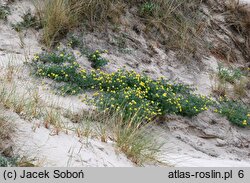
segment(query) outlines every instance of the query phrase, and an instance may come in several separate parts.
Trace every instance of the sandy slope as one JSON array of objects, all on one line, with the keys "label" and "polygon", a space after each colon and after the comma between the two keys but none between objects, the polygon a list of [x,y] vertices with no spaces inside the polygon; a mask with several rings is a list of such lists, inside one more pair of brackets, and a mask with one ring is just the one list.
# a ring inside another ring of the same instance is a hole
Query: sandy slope
[{"label": "sandy slope", "polygon": [[[28,122],[22,120],[18,120],[18,132],[16,140],[16,149],[18,154],[26,156],[29,159],[34,159],[36,163],[40,166],[55,167],[129,167],[134,166],[126,157],[115,151],[113,142],[103,143],[98,139],[77,138],[75,134],[69,134],[61,133],[58,135],[53,135],[53,132],[43,127],[38,128],[34,127],[36,123],[34,124],[26,123]],[[33,128],[36,128],[33,132]]]},{"label": "sandy slope", "polygon": [[250,5],[250,0],[239,0],[244,3],[249,3]]}]

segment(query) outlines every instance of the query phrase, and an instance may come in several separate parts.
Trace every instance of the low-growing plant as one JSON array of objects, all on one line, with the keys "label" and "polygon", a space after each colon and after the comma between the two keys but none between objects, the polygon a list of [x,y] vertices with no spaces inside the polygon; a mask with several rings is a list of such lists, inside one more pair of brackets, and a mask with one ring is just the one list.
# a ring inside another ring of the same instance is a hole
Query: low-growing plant
[{"label": "low-growing plant", "polygon": [[21,18],[22,18],[22,21],[16,24],[14,24],[12,25],[13,29],[17,31],[18,32],[19,32],[26,29],[33,27],[33,28],[38,29],[42,28],[42,26],[40,22],[40,20],[38,20],[36,16],[32,15],[31,11],[30,10],[24,14]]},{"label": "low-growing plant", "polygon": [[218,75],[221,80],[224,80],[231,83],[234,83],[242,77],[243,75],[242,71],[238,69],[228,69],[220,65],[219,64],[218,71]]},{"label": "low-growing plant", "polygon": [[101,53],[105,53],[106,51],[101,52],[98,50],[96,50],[96,51],[90,54],[89,54],[88,58],[92,63],[92,67],[96,69],[102,68],[103,67],[108,64],[109,60],[106,59],[101,56]]},{"label": "low-growing plant", "polygon": [[[96,69],[89,72],[82,68],[80,66],[74,59],[60,59],[60,61],[54,58],[50,60],[50,56],[46,56],[46,54],[59,56],[56,50],[56,53],[42,53],[42,56],[36,54],[33,65],[37,75],[50,78],[54,80],[62,83],[61,88],[62,93],[77,94],[87,89],[99,92],[94,95],[94,103],[102,110],[108,109],[114,112],[122,108],[124,113],[124,118],[128,119],[135,115],[138,121],[143,119],[150,121],[155,117],[159,115],[172,114],[177,114],[190,117],[198,114],[203,111],[207,110],[210,105],[212,105],[213,101],[204,96],[194,94],[191,88],[181,84],[172,84],[168,81],[162,78],[157,80],[153,80],[147,76],[141,75],[133,71],[117,70],[119,71],[108,74]],[[95,55],[100,53],[95,52]]]},{"label": "low-growing plant", "polygon": [[8,6],[2,5],[0,3],[0,20],[6,20],[8,15],[10,14],[10,8]]},{"label": "low-growing plant", "polygon": [[148,15],[152,16],[157,7],[157,5],[153,2],[145,2],[145,3],[141,5],[141,14],[144,15]]},{"label": "low-growing plant", "polygon": [[217,111],[224,116],[226,116],[229,121],[238,126],[243,127],[250,126],[250,108],[246,105],[241,102],[237,101],[227,100],[228,99],[224,99],[220,102],[219,107],[219,108]]},{"label": "low-growing plant", "polygon": [[69,46],[73,49],[78,48],[76,47],[81,47],[81,42],[78,37],[74,35],[70,35],[68,38],[68,46]]},{"label": "low-growing plant", "polygon": [[12,167],[17,166],[17,158],[7,158],[1,155],[0,156],[0,167]]}]

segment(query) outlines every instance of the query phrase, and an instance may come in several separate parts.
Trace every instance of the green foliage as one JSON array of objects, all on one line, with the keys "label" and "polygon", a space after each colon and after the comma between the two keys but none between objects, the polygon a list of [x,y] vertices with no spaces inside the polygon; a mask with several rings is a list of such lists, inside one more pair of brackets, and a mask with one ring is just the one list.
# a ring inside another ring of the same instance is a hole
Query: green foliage
[{"label": "green foliage", "polygon": [[[193,93],[192,89],[187,86],[180,84],[172,84],[168,81],[162,78],[157,80],[153,80],[147,76],[141,75],[133,71],[117,70],[119,71],[108,74],[96,69],[89,72],[82,68],[80,66],[72,55],[59,51],[48,53],[44,53],[35,56],[33,65],[37,75],[50,78],[58,82],[62,82],[63,84],[60,88],[61,92],[65,94],[77,94],[87,89],[97,91],[97,92],[94,96],[94,104],[98,106],[100,110],[109,110],[115,112],[118,110],[122,109],[124,113],[124,118],[130,118],[135,115],[138,121],[145,119],[149,121],[158,115],[171,114],[175,114],[192,117],[203,111],[207,110],[209,106],[213,104],[213,101],[204,96],[197,95]],[[91,58],[95,55],[100,55],[99,51],[91,54]]]},{"label": "green foliage", "polygon": [[[106,73],[99,70],[101,69],[87,71],[78,64],[73,54],[64,49],[50,52],[44,52],[38,55],[35,55],[33,65],[38,76],[46,77],[61,83],[59,92],[63,94],[77,94],[82,92],[85,90],[91,90],[97,92],[93,95],[94,99],[91,101],[101,110],[107,110],[113,113],[120,111],[122,111],[124,119],[136,118],[132,121],[139,121],[143,120],[150,121],[158,116],[168,114],[175,114],[190,117],[195,116],[204,111],[208,110],[210,106],[215,106],[215,101],[204,96],[195,94],[193,89],[186,85],[175,83],[173,84],[169,81],[163,78],[161,78],[154,80],[144,75],[140,75],[134,71],[119,70],[112,73]],[[217,111],[228,118],[232,123],[242,127],[249,125],[250,123],[249,119],[250,115],[249,108],[238,102],[222,100],[218,103],[218,107]],[[96,55],[100,55],[100,51],[95,51],[90,57]]]},{"label": "green foliage", "polygon": [[35,55],[33,60],[36,61],[40,60],[39,61],[45,64],[55,64],[62,65],[64,63],[71,63],[75,62],[76,59],[73,53],[69,52],[65,49],[60,49],[58,46],[58,49],[54,51],[50,52],[42,52],[41,54],[37,55]]},{"label": "green foliage", "polygon": [[1,20],[6,20],[8,15],[10,14],[10,8],[7,6],[5,6],[0,4],[0,20],[3,19]]},{"label": "green foliage", "polygon": [[73,49],[78,48],[76,47],[81,47],[81,42],[78,37],[74,35],[70,35],[68,38],[68,46],[69,46]]},{"label": "green foliage", "polygon": [[157,5],[155,3],[151,2],[145,2],[141,7],[141,14],[144,15],[148,15],[152,16],[157,7]]},{"label": "green foliage", "polygon": [[6,158],[0,155],[0,167],[8,167],[8,162]]},{"label": "green foliage", "polygon": [[30,9],[28,12],[24,14],[21,18],[22,18],[22,21],[16,24],[14,24],[12,25],[13,29],[17,31],[18,32],[19,32],[26,29],[33,27],[33,28],[38,29],[42,28],[40,21],[37,20],[36,16],[32,15],[30,11]]},{"label": "green foliage", "polygon": [[103,53],[106,51],[101,52],[100,54],[100,51],[96,50],[96,51],[90,54],[89,54],[88,58],[92,63],[92,67],[96,69],[102,68],[103,67],[108,64],[109,61],[101,56],[101,53]]},{"label": "green foliage", "polygon": [[0,167],[12,167],[17,165],[17,158],[5,158],[4,156],[0,155]]},{"label": "green foliage", "polygon": [[226,116],[229,121],[238,126],[243,127],[250,126],[250,108],[245,105],[241,102],[234,101],[230,100],[225,100],[225,99],[221,101],[219,105],[219,109],[217,111],[223,115],[224,116]]},{"label": "green foliage", "polygon": [[237,69],[228,69],[220,65],[219,64],[218,71],[218,75],[220,79],[231,83],[235,83],[238,80],[243,76],[243,72],[242,74],[241,70]]}]

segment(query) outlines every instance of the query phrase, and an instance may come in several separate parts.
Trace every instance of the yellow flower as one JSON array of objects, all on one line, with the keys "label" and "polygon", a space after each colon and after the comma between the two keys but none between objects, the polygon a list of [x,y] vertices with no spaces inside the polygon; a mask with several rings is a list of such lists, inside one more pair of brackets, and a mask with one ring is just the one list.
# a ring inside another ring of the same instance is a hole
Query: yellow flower
[{"label": "yellow flower", "polygon": [[144,87],[145,85],[145,83],[144,82],[140,82],[140,86]]},{"label": "yellow flower", "polygon": [[250,117],[250,113],[246,115],[248,116],[246,117]]},{"label": "yellow flower", "polygon": [[34,59],[36,62],[39,58],[39,56],[37,55],[36,56],[35,54]]},{"label": "yellow flower", "polygon": [[243,120],[242,124],[245,126],[247,126],[247,121],[245,120]]},{"label": "yellow flower", "polygon": [[98,96],[100,94],[97,92],[92,95],[94,96]]}]

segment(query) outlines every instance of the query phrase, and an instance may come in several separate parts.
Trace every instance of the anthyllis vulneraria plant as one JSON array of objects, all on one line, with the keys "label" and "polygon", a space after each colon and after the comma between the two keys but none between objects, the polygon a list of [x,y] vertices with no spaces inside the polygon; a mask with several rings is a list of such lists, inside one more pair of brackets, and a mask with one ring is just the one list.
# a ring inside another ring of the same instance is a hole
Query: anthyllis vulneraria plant
[{"label": "anthyllis vulneraria plant", "polygon": [[106,53],[108,52],[107,50],[101,51],[97,50],[93,52],[94,53],[89,54],[88,58],[92,63],[92,67],[96,69],[102,68],[103,67],[108,64],[109,60],[106,59],[101,56],[102,53]]},{"label": "anthyllis vulneraria plant", "polygon": [[219,113],[227,118],[230,122],[238,126],[243,127],[250,126],[250,108],[245,105],[241,102],[229,100],[221,97],[220,102],[218,109],[215,110],[215,112]]},{"label": "anthyllis vulneraria plant", "polygon": [[[86,89],[95,91],[93,103],[101,110],[107,110],[115,112],[121,109],[124,113],[124,118],[130,118],[134,116],[140,120],[145,120],[150,121],[159,115],[174,114],[191,117],[196,115],[203,111],[208,110],[209,106],[213,104],[213,100],[204,96],[195,94],[191,88],[182,84],[172,84],[163,78],[159,78],[158,80],[154,80],[146,76],[138,74],[134,71],[119,70],[116,72],[110,73],[106,73],[98,69],[97,70],[87,71],[80,66],[75,60],[73,55],[64,51],[55,51],[49,53],[45,52],[35,56],[33,64],[37,75],[49,78],[62,83],[61,91],[70,94],[76,94],[81,92]],[[95,52],[94,55],[99,54]]]}]

